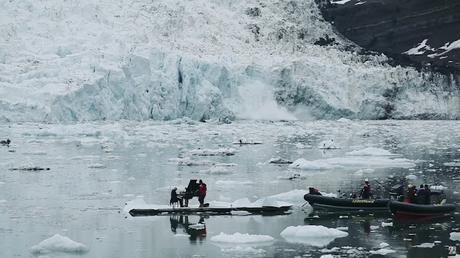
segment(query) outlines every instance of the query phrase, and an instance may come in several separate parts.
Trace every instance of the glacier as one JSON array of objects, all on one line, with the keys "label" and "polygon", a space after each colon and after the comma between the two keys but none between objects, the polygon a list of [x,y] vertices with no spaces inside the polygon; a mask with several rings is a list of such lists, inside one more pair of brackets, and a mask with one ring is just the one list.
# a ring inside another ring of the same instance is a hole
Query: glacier
[{"label": "glacier", "polygon": [[[418,71],[412,68],[389,65],[385,55],[362,55],[358,47],[341,36],[323,18],[314,0],[244,0],[149,1],[125,0],[115,1],[102,0],[88,1],[26,0],[21,1],[1,1],[0,6],[0,116],[0,121],[11,122],[31,121],[40,122],[77,122],[107,120],[169,120],[186,117],[196,120],[218,119],[227,122],[236,118],[280,120],[309,119],[333,119],[344,117],[358,119],[410,118],[460,119],[460,88],[458,77]],[[314,43],[325,35],[335,39],[336,45],[320,46]]]}]

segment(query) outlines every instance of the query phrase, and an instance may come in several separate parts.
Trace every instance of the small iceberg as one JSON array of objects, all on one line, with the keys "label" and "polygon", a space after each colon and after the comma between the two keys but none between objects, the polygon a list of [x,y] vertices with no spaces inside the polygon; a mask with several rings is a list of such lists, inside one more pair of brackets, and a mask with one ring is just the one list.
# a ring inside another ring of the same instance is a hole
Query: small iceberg
[{"label": "small iceberg", "polygon": [[192,155],[199,156],[230,156],[235,155],[236,151],[235,149],[231,148],[220,148],[218,149],[195,149],[190,151],[191,156]]},{"label": "small iceberg", "polygon": [[74,241],[67,237],[59,235],[60,234],[55,234],[55,235],[43,241],[38,244],[31,247],[31,252],[37,254],[55,252],[78,253],[83,253],[88,251],[88,248],[83,244]]},{"label": "small iceberg", "polygon": [[340,238],[348,236],[348,233],[334,228],[328,228],[323,226],[311,225],[307,225],[305,226],[290,226],[283,230],[280,234],[287,241],[293,243],[301,243],[309,245],[318,247],[322,247],[326,246],[337,238]]}]

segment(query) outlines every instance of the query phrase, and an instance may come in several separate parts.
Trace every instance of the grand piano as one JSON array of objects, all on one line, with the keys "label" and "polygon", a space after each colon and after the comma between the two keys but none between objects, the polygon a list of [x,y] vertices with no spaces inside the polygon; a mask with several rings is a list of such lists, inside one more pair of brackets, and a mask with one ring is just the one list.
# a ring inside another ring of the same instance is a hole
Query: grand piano
[{"label": "grand piano", "polygon": [[184,189],[186,190],[178,193],[178,198],[182,199],[181,204],[185,199],[185,203],[184,207],[188,207],[188,204],[189,200],[196,196],[197,198],[198,196],[198,192],[199,184],[196,179],[192,179],[191,181],[190,179],[188,186]]}]

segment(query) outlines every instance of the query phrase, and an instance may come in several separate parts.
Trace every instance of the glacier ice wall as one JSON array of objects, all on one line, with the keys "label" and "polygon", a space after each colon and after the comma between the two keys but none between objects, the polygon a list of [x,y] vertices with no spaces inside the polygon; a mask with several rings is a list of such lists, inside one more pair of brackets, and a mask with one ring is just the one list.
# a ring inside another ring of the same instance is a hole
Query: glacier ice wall
[{"label": "glacier ice wall", "polygon": [[[459,86],[455,79],[416,71],[410,68],[390,67],[385,56],[362,56],[352,51],[342,50],[352,44],[334,33],[330,25],[323,20],[313,0],[272,0],[264,1],[248,0],[197,0],[193,1],[165,0],[154,1],[122,0],[118,1],[100,0],[90,1],[25,0],[0,2],[0,115],[0,121],[17,121],[70,122],[96,120],[118,120],[173,119],[186,116],[196,120],[212,118],[226,119],[241,118],[258,119],[333,118],[345,116],[366,119],[393,118],[460,118]],[[326,35],[335,38],[338,44],[333,46],[318,46],[313,43]]]}]

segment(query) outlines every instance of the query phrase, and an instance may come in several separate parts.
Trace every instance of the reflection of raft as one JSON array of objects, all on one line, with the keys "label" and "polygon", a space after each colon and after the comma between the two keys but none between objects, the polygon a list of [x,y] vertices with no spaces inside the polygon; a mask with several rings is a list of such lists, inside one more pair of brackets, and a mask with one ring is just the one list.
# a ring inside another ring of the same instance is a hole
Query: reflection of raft
[{"label": "reflection of raft", "polygon": [[319,195],[305,194],[304,198],[310,205],[316,208],[320,208],[324,209],[335,210],[387,210],[387,206],[389,201],[388,199],[360,199],[342,198],[328,197]]},{"label": "reflection of raft", "polygon": [[418,204],[410,203],[395,201],[391,201],[389,204],[389,208],[394,215],[400,217],[432,217],[443,216],[455,210],[456,208],[454,204],[432,205]]},{"label": "reflection of raft", "polygon": [[147,209],[131,209],[129,212],[131,216],[147,216],[168,215],[172,214],[183,215],[197,214],[216,215],[227,215],[233,212],[247,212],[251,214],[260,215],[280,215],[287,214],[292,206],[283,206],[279,207],[271,206],[262,206],[260,207],[211,207],[193,208],[189,207],[171,208]]}]

